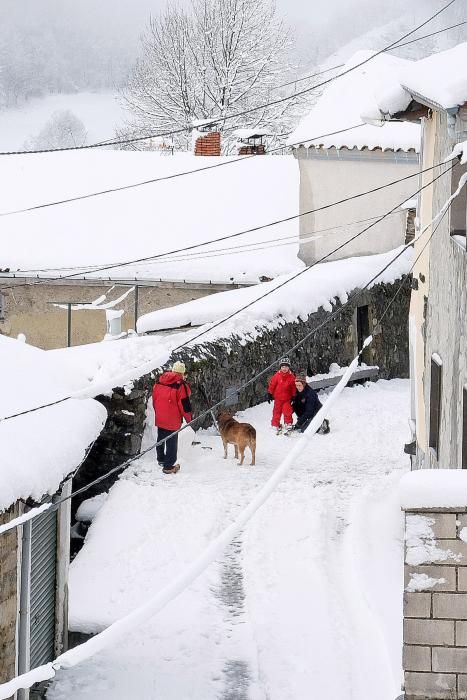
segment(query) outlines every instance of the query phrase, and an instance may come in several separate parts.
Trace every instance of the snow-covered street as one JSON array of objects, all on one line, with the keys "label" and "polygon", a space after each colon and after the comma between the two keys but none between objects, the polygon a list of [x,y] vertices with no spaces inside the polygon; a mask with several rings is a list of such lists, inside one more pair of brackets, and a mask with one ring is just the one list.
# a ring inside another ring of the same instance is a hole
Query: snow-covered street
[{"label": "snow-covered street", "polygon": [[[397,482],[409,465],[402,448],[407,438],[408,380],[392,380],[345,389],[331,414],[331,434],[315,436],[302,457],[224,556],[160,613],[122,643],[71,670],[59,672],[47,695],[52,700],[127,700],[134,697],[149,700],[221,699],[226,700],[301,700],[307,698],[334,700],[393,700],[400,692],[402,597],[402,519],[397,498]],[[84,547],[72,564],[70,579],[70,623],[73,631],[99,631],[149,599],[197,556],[252,498],[288,451],[295,437],[275,436],[269,427],[270,406],[263,404],[241,413],[241,419],[252,423],[258,431],[257,465],[238,467],[233,456],[224,462],[220,438],[206,431],[196,435],[201,444],[192,446],[189,429],[181,434],[181,472],[176,476],[161,476],[152,453],[142,458],[116,483],[93,522]],[[148,429],[145,440],[154,438]]]}]

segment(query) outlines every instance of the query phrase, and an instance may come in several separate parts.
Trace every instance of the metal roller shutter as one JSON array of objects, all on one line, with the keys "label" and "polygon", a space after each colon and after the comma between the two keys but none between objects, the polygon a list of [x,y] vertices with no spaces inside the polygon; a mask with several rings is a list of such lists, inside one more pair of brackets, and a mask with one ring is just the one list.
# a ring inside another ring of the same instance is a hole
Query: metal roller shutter
[{"label": "metal roller shutter", "polygon": [[30,608],[30,668],[33,669],[42,664],[53,660],[54,656],[56,581],[57,516],[57,512],[47,512],[33,520],[31,538]]}]

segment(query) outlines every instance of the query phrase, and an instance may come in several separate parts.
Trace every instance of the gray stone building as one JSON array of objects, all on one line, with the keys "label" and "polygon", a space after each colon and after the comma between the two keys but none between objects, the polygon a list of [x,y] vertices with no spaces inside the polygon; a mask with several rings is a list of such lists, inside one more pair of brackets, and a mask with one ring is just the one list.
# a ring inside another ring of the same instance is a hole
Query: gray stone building
[{"label": "gray stone building", "polygon": [[[422,190],[419,202],[420,229],[415,240],[416,261],[410,310],[411,412],[412,443],[405,448],[412,456],[412,469],[467,469],[467,257],[466,242],[467,200],[466,185],[443,216],[438,216],[467,169],[467,145],[458,149],[460,158],[449,159],[455,145],[467,141],[467,89],[466,84],[467,44],[461,44],[453,49],[416,62],[398,76],[399,84],[397,89],[391,84],[392,103],[380,105],[380,117],[422,123],[422,144]],[[415,567],[408,566],[408,574],[429,577],[433,584],[414,590],[406,589],[404,611],[404,663],[406,700],[459,700],[467,697],[467,639],[464,632],[467,609],[465,594],[465,567],[467,554],[463,530],[467,500],[466,495],[456,502],[408,504],[406,522],[409,545],[411,517],[423,517],[433,533],[433,554],[422,558]],[[412,563],[406,547],[406,567]],[[442,489],[443,480],[441,472],[438,488]]]}]

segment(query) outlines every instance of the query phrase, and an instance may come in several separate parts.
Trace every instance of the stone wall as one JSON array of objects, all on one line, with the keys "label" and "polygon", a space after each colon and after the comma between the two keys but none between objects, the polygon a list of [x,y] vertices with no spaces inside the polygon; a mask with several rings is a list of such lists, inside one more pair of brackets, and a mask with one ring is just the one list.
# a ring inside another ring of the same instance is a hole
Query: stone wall
[{"label": "stone wall", "polygon": [[[411,286],[408,282],[379,329],[375,324],[396,289],[394,284],[381,284],[364,293],[294,352],[289,354],[294,368],[310,375],[328,372],[330,364],[336,362],[343,366],[348,365],[357,353],[357,306],[368,305],[369,330],[374,333],[374,342],[365,352],[364,359],[367,364],[379,365],[381,378],[407,377],[409,369],[407,320]],[[313,329],[328,319],[332,313],[321,308],[306,319],[263,331],[249,342],[237,337],[199,345],[195,349],[178,351],[171,360],[180,359],[187,363],[188,379],[192,389],[192,402],[195,416],[205,411],[211,405],[224,399],[228,389],[238,387],[251,379],[262,369],[274,362]],[[139,378],[129,393],[121,388],[115,388],[111,397],[98,397],[109,413],[105,428],[74,480],[74,491],[106,471],[139,453],[144,428],[146,407],[154,382],[154,373]],[[271,371],[254,381],[240,393],[232,410],[242,410],[264,401]],[[117,475],[112,475],[73,501],[73,514],[81,501],[105,490],[115,481]],[[213,422],[209,414],[199,425],[206,427]],[[341,305],[337,302],[334,309]]]},{"label": "stone wall", "polygon": [[[24,279],[15,281],[8,280],[5,286],[12,287],[2,292],[4,299],[4,314],[0,320],[0,334],[15,337],[20,333],[24,333],[29,343],[43,349],[51,349],[67,347],[67,311],[50,303],[54,301],[72,301],[80,303],[89,302],[108,292],[113,282],[95,282],[70,280],[67,284],[45,283],[21,286]],[[236,288],[237,285],[186,284],[181,283],[156,283],[138,288],[138,317],[148,312],[173,306],[206,296],[223,290]],[[71,334],[72,346],[101,341],[106,333],[106,320],[104,311],[77,310],[72,312]],[[122,330],[127,331],[135,328],[135,294],[131,293],[117,308],[125,310],[122,319]],[[109,301],[117,298],[134,285],[130,284],[115,287],[109,295]]]},{"label": "stone wall", "polygon": [[[16,675],[16,642],[18,607],[17,579],[18,575],[18,529],[16,528],[0,536],[0,684],[10,680]],[[18,506],[14,506],[5,512],[0,514],[0,526],[20,515]]]},{"label": "stone wall", "polygon": [[[407,537],[405,570],[403,663],[405,682],[405,700],[467,700],[467,544],[463,529],[467,527],[467,508],[462,511],[446,509],[441,512],[414,510],[406,511],[406,525]],[[417,584],[422,590],[411,591]]]}]

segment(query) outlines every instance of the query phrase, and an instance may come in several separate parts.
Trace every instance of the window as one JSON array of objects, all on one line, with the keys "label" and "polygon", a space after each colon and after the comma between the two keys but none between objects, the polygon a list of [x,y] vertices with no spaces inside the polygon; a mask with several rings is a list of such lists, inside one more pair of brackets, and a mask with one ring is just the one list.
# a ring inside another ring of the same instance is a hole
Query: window
[{"label": "window", "polygon": [[[358,353],[362,350],[365,340],[370,334],[369,311],[368,305],[357,307],[357,335]],[[362,353],[361,360],[367,364],[369,363],[369,351],[367,347]]]},{"label": "window", "polygon": [[434,353],[431,360],[431,373],[430,396],[430,420],[429,445],[434,451],[437,457],[439,452],[439,439],[440,425],[441,403],[442,375],[442,363],[441,358]]},{"label": "window", "polygon": [[[462,247],[466,249],[467,210],[467,187],[464,186],[457,197],[453,201],[451,206],[450,221],[450,233],[452,238]],[[451,194],[457,190],[461,176],[467,172],[467,165],[458,165],[452,170],[451,185]]]},{"label": "window", "polygon": [[462,452],[462,468],[467,470],[467,384],[463,390],[463,415]]}]

